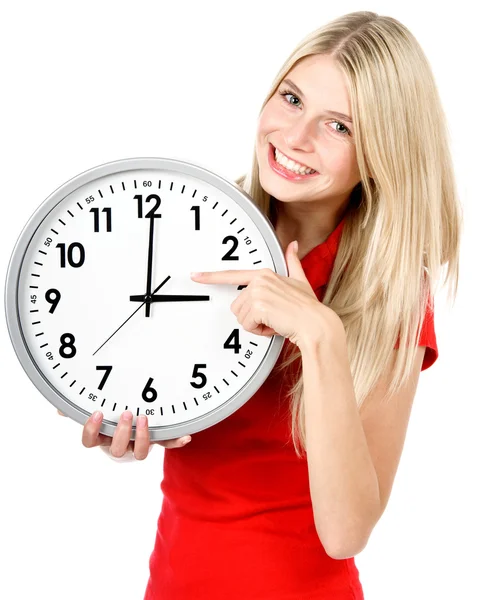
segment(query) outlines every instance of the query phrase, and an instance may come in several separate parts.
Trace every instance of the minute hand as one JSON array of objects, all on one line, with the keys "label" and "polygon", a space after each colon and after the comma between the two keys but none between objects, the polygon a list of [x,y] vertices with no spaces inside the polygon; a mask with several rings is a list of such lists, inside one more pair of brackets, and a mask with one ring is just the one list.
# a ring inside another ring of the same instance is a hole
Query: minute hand
[{"label": "minute hand", "polygon": [[[210,300],[210,296],[206,295],[152,295],[149,302],[170,302],[193,301],[206,301]],[[145,302],[146,298],[144,293],[143,295],[134,295],[130,296],[130,301],[136,301]]]}]

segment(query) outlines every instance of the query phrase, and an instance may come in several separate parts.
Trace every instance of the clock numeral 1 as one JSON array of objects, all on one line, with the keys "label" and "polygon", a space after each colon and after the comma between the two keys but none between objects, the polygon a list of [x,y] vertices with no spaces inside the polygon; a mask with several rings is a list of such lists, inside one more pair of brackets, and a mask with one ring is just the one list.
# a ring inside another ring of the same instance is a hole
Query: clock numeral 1
[{"label": "clock numeral 1", "polygon": [[193,210],[195,214],[195,231],[201,230],[200,229],[200,206],[196,205],[193,205],[190,210]]},{"label": "clock numeral 1", "polygon": [[[106,212],[106,232],[112,232],[111,213],[111,207],[102,208],[102,212]],[[100,209],[98,208],[91,208],[89,212],[92,212],[94,216],[94,232],[100,232],[99,220],[100,221],[99,217],[99,213]]]},{"label": "clock numeral 1", "polygon": [[[66,268],[66,257],[68,260],[69,265],[76,268],[80,267],[84,264],[85,260],[85,250],[82,244],[78,242],[72,242],[68,247],[67,253],[63,242],[56,245],[57,248],[60,248],[61,268]],[[77,262],[76,262],[72,252],[77,248],[79,252],[79,257]]]},{"label": "clock numeral 1", "polygon": [[[162,215],[155,212],[160,206],[161,200],[159,196],[155,194],[151,194],[145,198],[145,202],[149,202],[153,200],[156,202],[155,206],[146,214],[145,214],[144,218],[161,218]],[[143,194],[134,195],[134,199],[137,199],[138,203],[138,218],[143,218]]]}]

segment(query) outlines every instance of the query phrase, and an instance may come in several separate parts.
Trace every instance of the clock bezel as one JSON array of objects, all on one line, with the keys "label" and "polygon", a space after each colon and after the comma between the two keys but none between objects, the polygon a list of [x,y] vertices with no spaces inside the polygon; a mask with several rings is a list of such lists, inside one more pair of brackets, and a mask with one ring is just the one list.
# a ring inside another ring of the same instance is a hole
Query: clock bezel
[{"label": "clock bezel", "polygon": [[[83,426],[92,413],[74,404],[51,384],[30,353],[22,331],[18,305],[18,286],[25,255],[37,229],[52,210],[75,190],[102,177],[125,171],[148,169],[173,171],[199,179],[223,192],[239,205],[256,225],[267,245],[277,274],[287,276],[288,272],[284,254],[271,222],[261,212],[247,193],[236,184],[200,165],[172,158],[158,157],[141,157],[116,160],[96,166],[81,173],[66,182],[49,195],[34,212],[21,232],[14,247],[7,271],[5,289],[5,314],[10,338],[19,361],[30,380],[45,398],[60,411]],[[222,421],[244,405],[262,385],[274,367],[285,341],[284,336],[274,335],[262,361],[253,375],[240,390],[222,405],[199,417],[179,424],[163,426],[149,426],[150,441],[160,441],[193,434]],[[104,418],[100,432],[112,437],[118,423]],[[132,425],[131,441],[135,439],[136,426]]]}]

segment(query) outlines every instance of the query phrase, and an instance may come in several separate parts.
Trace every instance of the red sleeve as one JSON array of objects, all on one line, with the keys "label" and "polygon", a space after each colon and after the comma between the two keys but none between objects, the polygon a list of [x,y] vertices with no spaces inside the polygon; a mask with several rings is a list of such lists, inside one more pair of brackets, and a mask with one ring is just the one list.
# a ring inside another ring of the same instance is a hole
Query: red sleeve
[{"label": "red sleeve", "polygon": [[[421,370],[422,371],[432,366],[438,357],[438,351],[434,323],[434,302],[432,297],[430,297],[430,301],[428,305],[424,321],[419,340],[419,346],[425,346],[426,348]],[[399,349],[399,339],[394,348]]]}]

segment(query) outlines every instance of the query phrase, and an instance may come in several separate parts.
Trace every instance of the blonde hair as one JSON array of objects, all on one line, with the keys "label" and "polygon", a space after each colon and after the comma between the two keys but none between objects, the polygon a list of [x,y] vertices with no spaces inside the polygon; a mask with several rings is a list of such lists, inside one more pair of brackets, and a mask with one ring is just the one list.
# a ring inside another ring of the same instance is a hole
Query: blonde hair
[{"label": "blonde hair", "polygon": [[[261,112],[280,84],[297,62],[309,55],[330,55],[346,78],[350,97],[358,163],[361,180],[352,192],[334,265],[322,302],[337,313],[344,325],[357,406],[361,406],[393,359],[395,343],[400,341],[393,367],[393,378],[384,397],[384,401],[404,385],[412,369],[424,316],[430,298],[432,303],[443,265],[448,263],[449,299],[457,295],[460,239],[463,216],[456,188],[445,117],[430,66],[419,44],[406,27],[393,18],[368,11],[360,11],[344,15],[307,35],[290,55],[278,73],[261,108]],[[299,348],[291,343],[292,350],[283,363],[274,367],[280,371],[295,363],[298,369],[290,391],[291,434],[297,457],[306,450],[305,411]],[[254,147],[251,171],[235,180],[236,184],[248,193],[263,214],[273,222],[275,218],[275,199],[260,186],[258,161]],[[415,344],[407,344],[413,336]]]}]

